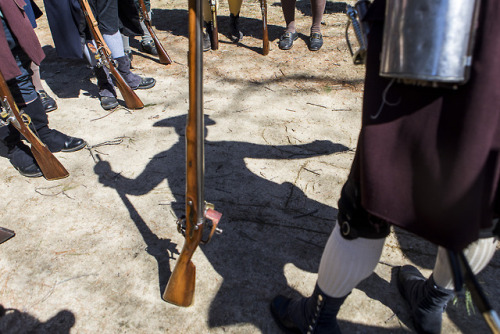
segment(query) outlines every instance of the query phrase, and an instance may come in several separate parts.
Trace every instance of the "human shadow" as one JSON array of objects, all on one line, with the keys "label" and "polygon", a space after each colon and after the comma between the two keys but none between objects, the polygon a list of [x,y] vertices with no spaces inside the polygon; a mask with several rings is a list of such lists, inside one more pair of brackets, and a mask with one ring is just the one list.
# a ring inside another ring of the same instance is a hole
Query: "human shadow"
[{"label": "human shadow", "polygon": [[88,63],[85,59],[77,59],[61,58],[57,56],[56,49],[48,44],[42,47],[46,56],[40,67],[40,76],[50,88],[53,93],[59,98],[78,98],[83,90],[83,94],[94,98],[98,98],[98,88],[89,80],[93,75],[92,70],[89,68]]},{"label": "human shadow", "polygon": [[55,315],[46,321],[43,322],[26,312],[23,312],[16,309],[6,308],[5,310],[1,304],[0,307],[0,333],[5,334],[13,334],[36,333],[42,334],[47,333],[69,334],[75,323],[75,316],[71,311],[65,310],[60,311]]},{"label": "human shadow", "polygon": [[159,286],[160,290],[164,290],[171,273],[169,263],[170,259],[174,259],[174,254],[179,254],[176,248],[177,244],[173,243],[170,239],[162,239],[153,233],[127,196],[128,191],[126,183],[116,174],[112,173],[108,162],[101,160],[100,156],[96,153],[95,157],[97,162],[94,169],[95,173],[100,176],[100,182],[106,185],[110,185],[114,188],[127,209],[132,220],[147,246],[146,251],[156,259],[158,267]]},{"label": "human shadow", "polygon": [[[288,285],[284,272],[285,265],[291,264],[301,270],[315,273],[325,243],[336,219],[336,211],[333,207],[308,198],[299,187],[289,182],[276,183],[254,173],[247,166],[246,159],[300,159],[325,155],[348,150],[345,146],[327,141],[318,141],[302,145],[265,145],[233,141],[205,141],[205,199],[215,204],[215,209],[223,214],[219,227],[225,231],[209,244],[200,248],[222,280],[221,285],[210,305],[208,324],[211,328],[234,324],[251,323],[267,332],[274,325],[267,311],[269,302],[277,291],[285,289]],[[147,194],[165,179],[174,197],[172,209],[177,217],[183,216],[185,208],[185,158],[184,129],[187,117],[183,115],[162,120],[153,125],[159,127],[173,127],[179,136],[179,140],[168,149],[154,156],[140,175],[133,179],[127,178],[112,171],[111,166],[103,161],[98,162],[95,169],[101,183],[107,186],[116,188],[123,200],[124,194],[137,196]],[[206,115],[205,124],[208,128],[215,123]],[[204,285],[203,274],[197,273],[198,284]],[[159,273],[161,282],[168,278]],[[159,294],[165,289],[163,285]],[[262,173],[268,172],[263,168]]]}]

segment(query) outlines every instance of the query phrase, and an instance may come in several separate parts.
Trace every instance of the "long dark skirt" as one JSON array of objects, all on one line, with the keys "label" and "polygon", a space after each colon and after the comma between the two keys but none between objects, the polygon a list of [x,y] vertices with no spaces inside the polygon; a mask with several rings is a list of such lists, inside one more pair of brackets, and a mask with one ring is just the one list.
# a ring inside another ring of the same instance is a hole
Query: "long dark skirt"
[{"label": "long dark skirt", "polygon": [[471,77],[468,83],[455,90],[442,88],[426,88],[396,83],[388,88],[386,99],[387,103],[383,105],[383,93],[392,80],[378,76],[381,50],[385,0],[378,0],[373,3],[369,17],[372,24],[369,41],[363,112],[362,129],[359,136],[357,157],[353,171],[361,187],[362,205],[368,212],[410,231],[439,245],[458,250],[478,238],[480,230],[491,226],[494,215],[498,215],[498,189],[500,169],[500,62],[496,59],[500,52],[500,19],[500,2],[495,0],[483,0],[481,6],[480,25],[476,42]]}]

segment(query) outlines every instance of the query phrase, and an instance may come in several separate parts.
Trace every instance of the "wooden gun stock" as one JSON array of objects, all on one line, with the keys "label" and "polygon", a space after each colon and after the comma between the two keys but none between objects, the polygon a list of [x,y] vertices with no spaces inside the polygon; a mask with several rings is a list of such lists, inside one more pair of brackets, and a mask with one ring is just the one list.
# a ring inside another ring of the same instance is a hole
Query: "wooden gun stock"
[{"label": "wooden gun stock", "polygon": [[211,42],[211,46],[212,50],[218,50],[219,46],[218,32],[217,11],[217,0],[208,0],[210,3],[210,7],[212,15],[212,19],[210,23],[211,27],[211,37],[210,35]]},{"label": "wooden gun stock", "polygon": [[119,73],[115,66],[111,57],[111,53],[105,42],[99,29],[98,24],[87,1],[88,0],[78,0],[81,6],[88,25],[89,29],[96,44],[97,48],[96,52],[98,59],[103,65],[107,67],[115,79],[116,84],[125,102],[126,106],[130,109],[140,109],[144,107],[144,105],[140,99],[130,87]]},{"label": "wooden gun stock", "polygon": [[143,20],[155,44],[156,48],[158,52],[160,63],[165,64],[167,65],[172,63],[172,62],[166,51],[160,42],[152,28],[151,21],[144,2],[143,0],[139,0],[139,4],[141,9],[142,15]]},{"label": "wooden gun stock", "polygon": [[184,245],[175,267],[170,277],[165,291],[163,297],[164,300],[178,306],[187,307],[191,305],[194,299],[196,276],[196,268],[191,259],[197,247],[196,241],[189,242],[186,237],[186,241]]},{"label": "wooden gun stock", "polygon": [[[108,66],[110,72],[115,79],[116,84],[124,100],[127,107],[131,109],[142,109],[144,106],[143,102],[140,99],[125,81],[112,63]],[[107,63],[111,61],[110,59],[107,59],[106,62]]]},{"label": "wooden gun stock", "polygon": [[268,34],[267,15],[267,0],[260,0],[261,11],[262,15],[263,36],[263,55],[268,55],[269,53],[269,38]]},{"label": "wooden gun stock", "polygon": [[2,113],[2,118],[6,118],[24,137],[31,145],[31,151],[40,169],[47,180],[52,180],[61,179],[66,177],[70,174],[48,148],[31,130],[24,122],[21,116],[17,105],[14,100],[3,75],[0,72],[0,96],[2,105],[4,109]]}]

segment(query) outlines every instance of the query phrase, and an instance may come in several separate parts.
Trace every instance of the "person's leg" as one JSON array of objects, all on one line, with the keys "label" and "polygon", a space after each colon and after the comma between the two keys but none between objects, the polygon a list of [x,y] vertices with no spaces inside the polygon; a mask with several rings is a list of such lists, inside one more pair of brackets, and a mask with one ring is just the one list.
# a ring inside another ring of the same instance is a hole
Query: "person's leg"
[{"label": "person's leg", "polygon": [[298,33],[296,32],[295,21],[295,10],[296,0],[281,0],[281,4],[286,24],[286,29],[284,34],[280,38],[279,44],[279,48],[283,50],[288,50],[293,46],[293,42],[298,38]]},{"label": "person's leg", "polygon": [[[454,285],[452,272],[449,263],[447,250],[443,247],[439,247],[435,265],[432,275],[427,279],[413,266],[407,266],[401,267],[398,277],[398,286],[402,295],[406,300],[410,307],[410,311],[414,325],[418,332],[433,333],[441,333],[442,316],[447,304],[454,296]],[[495,253],[497,244],[497,239],[493,237],[490,238],[480,239],[467,247],[464,251],[466,257],[472,270],[476,274],[486,267]]]},{"label": "person's leg", "polygon": [[43,105],[40,98],[39,98],[31,81],[31,73],[28,72],[30,61],[25,53],[19,50],[12,50],[21,70],[22,74],[15,78],[8,81],[7,83],[17,105],[29,116],[33,130],[39,137],[42,142],[47,145],[52,152],[64,151],[69,152],[75,151],[85,147],[86,143],[83,139],[71,137],[61,133],[48,127],[48,119]]},{"label": "person's leg", "polygon": [[[7,84],[18,107],[29,117],[31,121],[30,125],[38,135],[41,141],[46,144],[51,151],[67,150],[68,151],[83,148],[86,144],[82,139],[70,137],[54,130],[48,129],[48,119],[44,108],[32,82],[31,77],[33,73],[30,68],[31,60],[21,48],[12,34],[6,22],[2,18],[2,25],[6,35],[9,46],[19,68],[21,72],[21,75],[8,81]],[[14,127],[10,126],[1,128],[0,139],[8,147],[8,158],[15,168],[23,175],[29,177],[37,177],[42,175],[30,150],[22,143],[20,135]]]},{"label": "person's leg", "polygon": [[[203,35],[203,51],[209,51],[214,46],[217,41],[213,40],[216,36],[214,36],[213,31],[214,24],[212,15],[211,4],[211,0],[202,0],[203,19],[204,21],[205,32]],[[219,0],[215,0],[216,11],[219,7]]]},{"label": "person's leg", "polygon": [[109,74],[109,70],[103,65],[97,63],[96,58],[96,54],[94,54],[88,46],[88,44],[93,44],[95,50],[95,42],[92,40],[87,40],[83,46],[83,52],[90,65],[91,65],[95,76],[97,80],[97,84],[99,89],[98,95],[100,100],[101,106],[104,110],[109,110],[114,108],[119,105],[117,98],[116,90],[115,90],[111,76]]},{"label": "person's leg", "polygon": [[311,0],[312,14],[312,24],[310,33],[309,44],[309,49],[312,51],[316,51],[320,49],[323,44],[323,40],[321,32],[321,23],[326,4],[326,0]]},{"label": "person's leg", "polygon": [[32,62],[30,67],[33,73],[31,78],[36,91],[41,100],[46,112],[50,112],[57,109],[57,104],[55,100],[47,94],[45,90],[41,81],[40,72],[40,67]]},{"label": "person's leg", "polygon": [[[144,22],[141,20],[140,24],[142,29],[144,33],[142,37],[141,38],[141,50],[144,52],[154,55],[158,55],[158,51],[157,50],[154,42]],[[149,18],[152,23],[152,12],[151,7],[150,0],[144,0],[144,2]],[[138,2],[136,0],[136,6],[139,6]]]},{"label": "person's leg", "polygon": [[316,286],[312,297],[297,299],[290,299],[283,296],[276,297],[271,304],[271,311],[280,326],[288,330],[297,330],[304,333],[310,330],[315,333],[340,333],[336,317],[340,307],[350,293],[361,281],[369,276],[375,268],[381,255],[385,238],[374,239],[360,238],[352,240],[345,239],[341,234],[339,224],[337,224],[330,236],[321,259]]},{"label": "person's leg", "polygon": [[357,159],[355,159],[349,178],[343,188],[339,204],[338,222],[330,236],[323,252],[320,263],[316,287],[312,296],[307,298],[290,299],[280,295],[271,302],[271,311],[278,324],[286,330],[306,332],[308,328],[315,333],[340,333],[336,318],[341,305],[353,289],[373,272],[380,258],[385,240],[390,231],[390,227],[387,223],[368,214],[360,205],[359,188],[354,180],[357,166]]},{"label": "person's leg", "polygon": [[125,56],[126,54],[129,58],[132,63],[133,58],[132,49],[131,51],[130,44],[130,37],[122,34],[122,40]]},{"label": "person's leg", "polygon": [[230,37],[233,43],[237,43],[243,38],[243,34],[240,29],[239,24],[239,16],[241,8],[242,2],[242,0],[228,0],[230,12]]},{"label": "person's leg", "polygon": [[[0,127],[0,140],[7,148],[7,157],[12,165],[24,176],[29,177],[39,177],[43,175],[36,162],[29,148],[22,142],[20,134],[16,128],[10,125]],[[21,79],[31,76],[31,70],[21,67],[22,63],[21,59],[25,59],[25,62],[30,61],[18,45],[16,39],[12,34],[5,20],[0,15],[0,20],[2,24],[0,28],[4,30],[7,42],[16,60],[21,72]],[[27,103],[24,100],[25,98],[28,103],[34,101],[37,97],[36,92],[28,87],[16,87],[14,91],[9,84],[9,88],[19,108]],[[15,82],[16,78],[9,81]],[[22,79],[21,83],[27,82]]]},{"label": "person's leg", "polygon": [[[140,23],[142,29],[144,33],[142,37],[141,38],[141,51],[145,52],[152,55],[158,55],[158,50],[157,52],[156,46],[153,39],[148,30],[145,23],[141,20]],[[151,20],[151,10],[148,14]]]}]

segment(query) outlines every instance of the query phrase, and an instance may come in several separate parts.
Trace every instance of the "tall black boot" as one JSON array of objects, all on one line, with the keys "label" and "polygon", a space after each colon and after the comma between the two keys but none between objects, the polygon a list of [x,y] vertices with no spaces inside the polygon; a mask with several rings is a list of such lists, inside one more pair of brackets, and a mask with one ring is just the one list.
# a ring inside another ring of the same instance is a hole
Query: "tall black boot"
[{"label": "tall black boot", "polygon": [[237,43],[243,38],[243,34],[240,30],[239,25],[239,12],[237,15],[233,15],[231,12],[230,17],[230,38],[233,43]]},{"label": "tall black boot", "polygon": [[7,157],[11,163],[21,175],[28,177],[39,177],[43,175],[34,158],[30,150],[21,140],[21,136],[17,129],[16,129],[11,125],[0,127],[0,140],[7,148]]},{"label": "tall black boot", "polygon": [[120,74],[127,83],[133,90],[140,89],[147,89],[151,88],[155,85],[156,81],[154,78],[148,78],[150,77],[143,78],[131,72],[130,69],[131,67],[130,60],[127,56],[123,56],[115,59],[117,61],[118,65],[117,69]]},{"label": "tall black boot", "polygon": [[436,285],[431,274],[428,280],[424,278],[417,268],[408,265],[400,268],[398,275],[398,287],[400,292],[404,299],[408,302],[413,323],[418,333],[434,333],[438,334],[441,332],[442,320],[442,316],[447,304],[454,296],[454,291],[442,288]]},{"label": "tall black boot", "polygon": [[99,89],[99,96],[102,108],[105,110],[109,110],[114,108],[118,106],[119,104],[116,97],[116,92],[109,74],[109,70],[105,67],[101,66],[94,66],[93,68],[95,76],[96,76],[97,82]]},{"label": "tall black boot", "polygon": [[347,297],[335,298],[325,295],[316,283],[316,287],[311,297],[305,298],[293,299],[280,295],[274,298],[271,303],[271,312],[274,318],[280,327],[287,332],[324,334],[328,333],[337,334],[341,333],[336,318],[337,314],[341,306]]},{"label": "tall black boot", "polygon": [[79,150],[86,146],[86,142],[80,138],[71,137],[56,130],[50,129],[48,126],[48,119],[42,104],[40,98],[37,99],[25,106],[23,110],[31,119],[31,123],[35,130],[35,132],[43,143],[46,144],[51,152],[71,152]]}]

